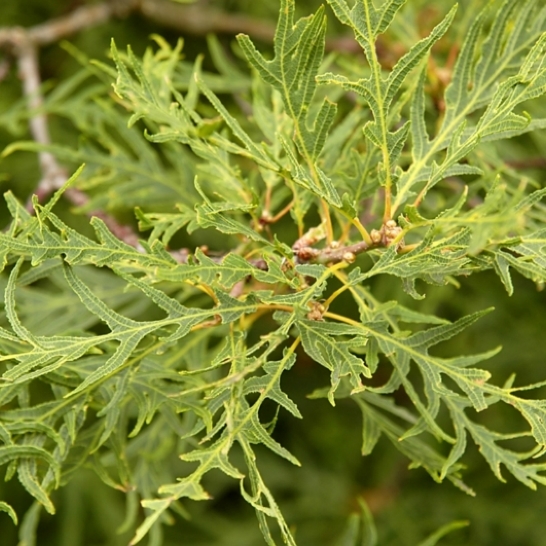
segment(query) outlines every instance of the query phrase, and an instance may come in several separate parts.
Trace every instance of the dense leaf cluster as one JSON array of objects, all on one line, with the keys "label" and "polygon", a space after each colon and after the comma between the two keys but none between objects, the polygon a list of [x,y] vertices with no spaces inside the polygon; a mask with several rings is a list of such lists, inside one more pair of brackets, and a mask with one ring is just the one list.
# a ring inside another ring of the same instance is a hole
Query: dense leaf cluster
[{"label": "dense leaf cluster", "polygon": [[[44,147],[68,164],[85,164],[47,204],[34,203],[32,215],[10,194],[5,195],[12,220],[0,237],[4,311],[0,333],[0,461],[37,501],[24,526],[28,541],[37,525],[40,507],[53,514],[51,495],[81,465],[90,463],[104,480],[138,499],[147,515],[140,523],[137,503],[131,503],[128,526],[135,526],[134,545],[150,532],[157,538],[170,510],[184,514],[183,502],[210,498],[201,481],[213,468],[240,482],[240,495],[254,508],[266,543],[296,544],[292,530],[260,470],[256,447],[259,443],[296,466],[299,460],[275,439],[275,421],[264,417],[265,406],[301,418],[300,409],[282,388],[282,379],[303,354],[328,370],[331,383],[312,396],[353,400],[363,415],[362,454],[370,454],[383,434],[417,467],[423,467],[437,482],[447,479],[472,494],[463,480],[461,459],[471,439],[501,481],[501,466],[527,486],[545,483],[546,417],[545,401],[526,392],[543,385],[515,386],[514,378],[499,386],[482,363],[498,352],[438,357],[435,346],[458,335],[488,311],[451,321],[375,297],[372,286],[377,277],[390,276],[417,300],[426,294],[426,283],[444,284],[479,271],[494,270],[512,294],[512,270],[542,284],[546,279],[544,190],[497,167],[493,143],[545,127],[546,120],[530,116],[522,107],[546,93],[546,9],[538,0],[498,2],[480,12],[468,29],[437,113],[431,108],[428,87],[431,48],[443,38],[455,16],[455,8],[388,69],[379,59],[376,45],[406,1],[328,0],[335,17],[352,30],[367,62],[324,56],[326,20],[324,9],[295,22],[293,0],[282,0],[271,60],[262,55],[247,36],[238,36],[240,49],[254,71],[251,80],[211,42],[223,79],[181,61],[181,44],[173,48],[161,39],[140,59],[111,45],[115,67],[93,63],[48,96],[45,109],[72,119],[86,137],[75,147],[56,145]],[[57,209],[62,195],[74,186],[89,191],[88,211],[133,205],[143,237],[135,247],[116,237],[98,215],[78,230]],[[522,415],[520,430],[490,430],[477,414],[497,404],[506,404]],[[199,236],[219,232],[216,248],[200,247]],[[21,142],[5,151],[45,149],[34,142]],[[193,248],[175,250],[181,233],[188,234]],[[520,452],[507,447],[505,439],[528,441]],[[25,114],[15,109],[0,120],[6,124]],[[13,507],[2,501],[0,507],[17,520]],[[37,398],[35,384],[48,386]],[[402,391],[408,404],[394,401]]]}]

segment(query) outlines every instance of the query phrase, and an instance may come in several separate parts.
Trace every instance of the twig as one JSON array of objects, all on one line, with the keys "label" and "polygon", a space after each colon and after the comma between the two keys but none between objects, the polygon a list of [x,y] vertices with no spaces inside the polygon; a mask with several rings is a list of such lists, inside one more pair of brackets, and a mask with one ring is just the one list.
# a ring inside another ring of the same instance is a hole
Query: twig
[{"label": "twig", "polygon": [[11,66],[9,60],[6,58],[4,58],[0,60],[0,82],[5,79],[8,75],[10,71]]},{"label": "twig", "polygon": [[[50,139],[46,116],[39,111],[43,103],[43,99],[40,88],[41,84],[37,52],[36,47],[23,29],[12,29],[10,38],[17,57],[19,76],[22,81],[24,95],[27,100],[31,116],[29,120],[29,126],[33,139],[40,144],[45,145],[50,144]],[[67,173],[57,162],[54,156],[46,151],[40,151],[38,157],[42,177],[36,189],[36,193],[39,199],[42,198],[61,186],[66,181]],[[26,203],[28,210],[32,210],[32,204],[30,200]]]},{"label": "twig", "polygon": [[[188,5],[177,4],[171,0],[114,0],[110,2],[80,7],[67,15],[30,28],[26,31],[29,40],[37,46],[47,45],[85,29],[105,22],[114,17],[126,16],[132,12],[139,12],[146,18],[158,24],[194,35],[202,36],[211,33],[235,35],[239,33],[247,34],[253,38],[266,42],[271,42],[275,32],[275,26],[266,21],[240,14],[233,14],[207,6],[204,8],[196,4]],[[351,36],[327,39],[326,49],[330,51],[343,51],[349,53],[361,52],[361,48]],[[13,28],[0,28],[0,47],[12,42]]]},{"label": "twig", "polygon": [[[233,14],[207,6],[206,9],[196,4],[188,5],[178,4],[169,0],[140,0],[138,10],[147,18],[155,22],[184,32],[189,34],[202,36],[210,33],[235,35],[240,33],[247,34],[251,37],[268,43],[272,41],[275,33],[275,26],[266,21],[240,14]],[[349,53],[362,52],[361,48],[353,37],[330,38],[326,42],[326,51],[343,51]]]},{"label": "twig", "polygon": [[311,229],[293,244],[292,249],[299,263],[306,263],[310,262],[326,264],[337,263],[343,261],[350,263],[354,262],[358,254],[374,248],[385,247],[395,243],[397,250],[404,248],[403,231],[394,220],[388,220],[382,225],[380,230],[373,229],[370,233],[370,242],[366,241],[362,241],[349,245],[342,246],[338,242],[334,241],[328,246],[322,249],[318,249],[311,246],[311,245],[323,238],[321,225]]},{"label": "twig", "polygon": [[[29,121],[29,127],[33,140],[42,145],[49,145],[51,142],[46,115],[40,112],[43,102],[37,47],[57,41],[64,36],[75,33],[87,27],[104,22],[114,14],[118,14],[121,6],[127,9],[133,9],[136,5],[136,1],[117,3],[81,7],[65,17],[55,19],[27,30],[20,28],[8,28],[0,29],[0,46],[11,48],[17,59],[19,74],[31,114]],[[67,180],[67,171],[57,161],[53,154],[42,150],[38,155],[42,176],[35,190],[39,201],[43,201],[51,193],[62,186]],[[92,211],[87,215],[100,217],[116,237],[139,250],[143,250],[139,243],[137,234],[128,226],[122,225],[112,216],[102,211]],[[89,200],[86,194],[71,187],[64,195],[76,206],[84,206]],[[27,200],[27,209],[33,212],[32,199]]]},{"label": "twig", "polygon": [[[20,77],[22,81],[24,94],[27,99],[30,112],[29,126],[33,139],[38,143],[44,145],[51,144],[46,115],[39,111],[43,103],[43,99],[40,88],[41,84],[36,46],[23,29],[13,29],[10,37],[12,46],[17,57]],[[43,201],[49,194],[63,185],[67,179],[66,169],[59,165],[54,156],[46,151],[41,151],[38,155],[42,177],[35,191],[39,201]],[[139,250],[143,250],[139,243],[137,234],[128,226],[120,224],[114,217],[102,211],[91,211],[88,216],[96,216],[101,218],[116,237]],[[70,187],[65,194],[68,199],[76,206],[84,206],[89,200],[86,194],[79,190]],[[27,210],[33,211],[32,199],[27,200]]]},{"label": "twig", "polygon": [[211,33],[233,34],[244,33],[263,41],[270,42],[273,38],[275,30],[269,22],[264,21],[244,15],[231,14],[215,9],[210,6],[202,7],[197,4],[184,5],[168,0],[141,0],[139,10],[145,17],[157,23],[194,35],[202,36]]},{"label": "twig", "polygon": [[323,249],[318,249],[311,247],[304,247],[295,251],[298,263],[312,262],[325,264],[330,263],[337,263],[343,261],[350,263],[354,262],[358,254],[368,250],[374,245],[370,245],[365,241],[361,241],[352,245],[327,247]]},{"label": "twig", "polygon": [[[19,73],[23,86],[23,92],[27,100],[30,113],[29,127],[33,140],[42,145],[51,144],[46,115],[40,112],[43,102],[38,56],[38,47],[58,41],[65,36],[73,34],[91,26],[103,23],[111,17],[135,8],[138,4],[137,0],[118,0],[113,2],[81,7],[70,14],[27,29],[18,27],[8,28],[0,28],[0,47],[11,49],[17,59]],[[42,177],[37,186],[35,192],[39,201],[43,201],[49,194],[63,185],[67,178],[67,171],[58,164],[54,156],[46,151],[40,151],[38,156]],[[30,198],[26,206],[32,212],[32,203]],[[3,72],[0,77],[4,77]]]},{"label": "twig", "polygon": [[542,157],[532,157],[519,160],[505,160],[506,165],[515,169],[546,169],[546,158]]},{"label": "twig", "polygon": [[[101,219],[115,236],[119,239],[140,251],[144,252],[144,248],[140,245],[138,236],[134,231],[131,226],[121,224],[112,216],[101,210],[93,210],[87,213],[88,217],[97,217]],[[82,191],[75,188],[68,188],[64,194],[69,201],[74,205],[80,207],[86,205],[89,201],[89,197]]]},{"label": "twig", "polygon": [[77,9],[65,16],[49,20],[49,21],[31,28],[28,32],[29,39],[33,41],[36,45],[42,46],[57,42],[63,38],[77,33],[92,26],[104,23],[110,19],[116,12],[114,2],[85,6]]},{"label": "twig", "polygon": [[[75,10],[66,16],[52,19],[42,24],[26,29],[18,27],[0,27],[0,47],[9,47],[17,44],[20,40],[21,34],[24,34],[27,41],[37,47],[51,44],[57,42],[63,38],[74,34],[82,30],[105,22],[120,11],[116,9],[117,2],[111,2],[88,6],[84,6]],[[137,0],[132,0],[130,4],[123,4],[129,9],[134,9],[137,5]]]}]

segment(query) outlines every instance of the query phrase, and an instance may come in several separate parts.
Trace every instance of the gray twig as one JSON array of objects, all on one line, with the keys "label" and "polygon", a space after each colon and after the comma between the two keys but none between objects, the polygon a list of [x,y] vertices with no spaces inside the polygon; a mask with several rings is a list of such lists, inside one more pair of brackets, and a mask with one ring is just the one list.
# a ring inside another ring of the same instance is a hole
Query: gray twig
[{"label": "gray twig", "polygon": [[403,231],[394,220],[387,220],[379,230],[373,229],[370,233],[372,242],[361,241],[350,245],[341,246],[338,242],[334,241],[324,248],[320,249],[312,246],[315,243],[324,238],[323,229],[322,225],[312,228],[295,242],[292,246],[297,262],[302,263],[337,263],[343,261],[350,263],[354,262],[358,254],[379,247],[387,247],[395,243],[398,250],[404,248]]},{"label": "gray twig", "polygon": [[[38,143],[44,145],[50,144],[50,139],[47,121],[45,114],[39,111],[43,103],[37,50],[36,46],[23,29],[12,29],[10,36],[12,46],[17,57],[19,75],[22,81],[24,95],[26,98],[31,115],[29,121],[29,126],[32,137]],[[67,173],[57,162],[54,156],[46,151],[39,151],[38,156],[42,176],[36,190],[39,200],[61,186],[66,181]],[[29,199],[27,203],[27,209],[32,210],[32,203]]]}]

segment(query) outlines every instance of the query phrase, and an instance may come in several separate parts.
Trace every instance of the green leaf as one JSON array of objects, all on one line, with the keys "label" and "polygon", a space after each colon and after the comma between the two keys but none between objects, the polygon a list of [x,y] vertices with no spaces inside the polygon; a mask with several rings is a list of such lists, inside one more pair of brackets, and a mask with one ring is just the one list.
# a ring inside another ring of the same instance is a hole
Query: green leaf
[{"label": "green leaf", "polygon": [[[524,101],[538,97],[546,93],[545,70],[543,64],[545,41],[542,25],[544,9],[535,14],[536,0],[529,0],[516,5],[508,0],[498,7],[490,30],[482,42],[483,31],[491,3],[478,13],[466,35],[456,62],[450,83],[445,92],[445,114],[435,137],[429,141],[426,135],[423,104],[423,90],[424,74],[420,79],[412,103],[411,118],[413,144],[416,148],[413,154],[414,161],[397,181],[397,193],[393,206],[394,210],[406,203],[418,181],[427,179],[425,187],[419,187],[418,202],[422,200],[427,192],[436,184],[447,176],[447,171],[471,153],[481,142],[509,138],[543,126],[545,121],[539,119],[531,121],[528,115],[514,110]],[[447,152],[441,163],[435,164],[433,157],[446,148]],[[485,107],[476,124],[470,115]],[[434,164],[434,175],[427,177],[422,172]],[[513,67],[520,67],[518,72]]]},{"label": "green leaf", "polygon": [[[397,406],[388,398],[372,393],[361,393],[352,398],[360,409],[364,418],[386,436],[396,449],[400,451],[412,461],[412,468],[423,467],[436,481],[440,481],[445,477],[440,474],[445,462],[444,457],[423,440],[417,437],[406,437],[404,430],[393,418],[401,419],[406,422],[414,423],[416,418],[405,409]],[[446,477],[456,485],[460,487],[465,487],[458,478],[460,467],[452,466]],[[368,445],[366,441],[363,445],[363,451]],[[467,487],[465,492],[472,493]]]},{"label": "green leaf", "polygon": [[434,228],[432,229],[415,248],[406,253],[399,254],[394,246],[390,246],[380,257],[371,269],[354,279],[355,283],[361,282],[365,279],[382,274],[394,275],[412,281],[420,277],[430,283],[445,283],[448,276],[453,275],[463,275],[469,273],[472,269],[472,262],[467,254],[470,238],[469,228],[461,228],[459,231],[444,237],[435,238]]},{"label": "green leaf", "polygon": [[[331,371],[331,388],[328,397],[331,404],[335,405],[334,394],[339,385],[342,378],[348,375],[354,389],[362,388],[362,376],[371,377],[370,371],[362,359],[351,353],[350,349],[365,346],[367,339],[363,332],[347,325],[309,320],[297,320],[296,325],[300,334],[305,351],[315,360]],[[335,336],[350,335],[350,339],[346,341],[339,340]]]},{"label": "green leaf", "polygon": [[441,527],[441,528],[432,533],[428,538],[421,542],[420,542],[418,546],[435,546],[441,538],[454,531],[468,526],[471,522],[464,520],[454,521]]},{"label": "green leaf", "polygon": [[55,508],[46,492],[39,482],[36,473],[36,466],[33,461],[26,459],[19,462],[17,469],[19,480],[28,493],[32,495],[39,503],[43,505],[46,511],[50,514],[55,514]]},{"label": "green leaf", "polygon": [[13,508],[10,505],[3,501],[0,501],[0,511],[6,512],[12,520],[15,525],[19,524],[18,523],[18,520],[17,515]]},{"label": "green leaf", "polygon": [[201,250],[197,249],[190,263],[177,265],[169,269],[158,269],[156,276],[158,280],[165,280],[174,282],[197,281],[209,286],[217,285],[224,289],[230,289],[238,282],[250,276],[266,283],[273,284],[286,279],[284,275],[280,277],[272,272],[273,263],[267,272],[259,269],[240,256],[230,252],[219,260],[214,260],[204,254]]},{"label": "green leaf", "polygon": [[433,45],[443,36],[453,21],[457,8],[455,4],[441,22],[432,31],[429,36],[416,44],[403,56],[398,61],[390,73],[386,82],[386,86],[384,98],[384,108],[388,109],[395,96],[399,91],[402,84],[409,74],[427,58]]},{"label": "green leaf", "polygon": [[296,360],[295,355],[291,355],[290,359],[286,362],[280,361],[270,361],[264,364],[263,368],[266,374],[260,377],[254,376],[245,381],[243,394],[267,392],[267,397],[271,399],[279,405],[283,407],[294,416],[298,418],[303,418],[295,403],[281,390],[280,383],[279,366],[283,365],[286,370],[291,368]]},{"label": "green leaf", "polygon": [[5,464],[10,461],[18,459],[42,459],[50,465],[55,472],[56,479],[58,482],[60,475],[60,469],[58,461],[47,451],[39,446],[29,445],[9,445],[7,446],[0,446],[0,464]]},{"label": "green leaf", "polygon": [[256,145],[247,133],[243,129],[235,117],[231,115],[215,94],[208,87],[203,80],[198,78],[197,83],[199,88],[204,94],[223,118],[235,135],[244,145],[248,153],[247,155],[255,161],[259,165],[272,170],[278,170],[278,166],[271,159],[260,147]]},{"label": "green leaf", "polygon": [[496,267],[509,294],[512,294],[513,290],[510,272],[511,267],[526,277],[538,283],[544,283],[546,280],[546,229],[541,229],[521,237],[517,244],[510,245],[504,249],[495,250],[495,257]]},{"label": "green leaf", "polygon": [[[345,90],[355,92],[364,98],[368,104],[375,120],[366,124],[363,129],[366,139],[381,152],[383,160],[381,180],[390,193],[394,169],[406,140],[409,129],[409,123],[394,131],[388,129],[391,123],[389,110],[393,100],[407,76],[427,57],[433,44],[442,37],[451,23],[455,14],[455,6],[429,36],[416,44],[397,62],[387,78],[383,78],[382,71],[375,49],[376,37],[387,29],[399,8],[406,2],[392,0],[380,10],[374,6],[371,0],[357,1],[350,10],[345,0],[328,0],[341,22],[351,27],[358,42],[364,50],[371,70],[370,76],[353,82],[345,77],[332,74],[326,74],[319,77],[318,82],[341,85]],[[426,146],[422,125],[421,129],[413,131],[414,144],[420,149]],[[421,96],[422,82],[416,94]],[[420,111],[414,106],[413,112]]]},{"label": "green leaf", "polygon": [[[282,0],[274,41],[274,59],[267,61],[257,50],[247,35],[238,35],[238,41],[248,61],[258,72],[261,78],[280,92],[286,112],[294,121],[296,133],[295,140],[297,148],[305,163],[305,167],[300,166],[295,157],[290,157],[291,167],[295,171],[294,180],[321,197],[334,206],[341,207],[341,199],[328,177],[318,167],[315,162],[323,148],[328,131],[332,124],[336,111],[336,106],[325,98],[315,115],[311,114],[317,84],[315,80],[322,58],[324,49],[325,19],[322,7],[311,17],[301,19],[294,24],[295,0]],[[283,143],[284,150],[290,155],[290,149],[287,143]]]},{"label": "green leaf", "polygon": [[361,513],[352,513],[347,524],[347,528],[341,540],[337,542],[337,546],[377,546],[377,530],[370,510],[364,499],[359,498],[358,501]]},{"label": "green leaf", "polygon": [[505,481],[501,473],[500,466],[502,464],[521,482],[533,490],[536,489],[536,483],[542,484],[546,484],[546,478],[538,473],[545,469],[543,464],[530,464],[522,465],[521,462],[530,456],[526,453],[521,454],[504,448],[495,443],[511,437],[493,432],[482,426],[471,422],[467,420],[466,425],[474,441],[489,464],[496,477],[501,481]]},{"label": "green leaf", "polygon": [[211,310],[188,310],[168,298],[163,294],[134,279],[131,282],[140,288],[157,303],[171,314],[161,321],[138,322],[120,315],[110,309],[92,293],[86,285],[77,278],[70,268],[66,267],[65,272],[66,280],[88,310],[105,322],[112,331],[106,338],[118,339],[120,343],[117,349],[105,363],[90,374],[85,379],[71,394],[72,396],[92,386],[121,369],[143,338],[156,330],[169,324],[178,325],[178,330],[172,335],[173,339],[177,339],[186,335],[192,327],[213,314]]}]

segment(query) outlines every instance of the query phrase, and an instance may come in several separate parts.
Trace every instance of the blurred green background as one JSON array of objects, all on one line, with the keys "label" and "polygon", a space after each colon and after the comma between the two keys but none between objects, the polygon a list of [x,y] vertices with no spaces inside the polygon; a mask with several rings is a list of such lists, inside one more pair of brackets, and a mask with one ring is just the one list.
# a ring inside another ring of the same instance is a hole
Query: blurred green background
[{"label": "blurred green background", "polygon": [[[301,358],[283,384],[304,415],[302,422],[280,414],[276,430],[277,437],[302,463],[302,468],[293,468],[264,450],[261,467],[288,520],[294,525],[296,538],[301,546],[345,546],[341,539],[350,514],[358,511],[358,499],[363,496],[372,511],[378,530],[380,546],[414,546],[439,527],[455,520],[468,520],[469,525],[441,539],[442,545],[513,546],[543,546],[546,542],[546,488],[533,492],[508,476],[506,485],[498,482],[472,445],[463,459],[468,467],[464,480],[478,493],[474,499],[447,484],[435,484],[423,470],[408,470],[406,460],[385,440],[381,440],[373,455],[364,458],[360,456],[361,422],[359,409],[348,400],[340,401],[334,409],[324,400],[308,400],[307,395],[327,382],[327,373]],[[520,384],[546,378],[543,354],[546,349],[546,294],[526,279],[515,279],[515,296],[508,297],[496,275],[487,272],[461,281],[461,287],[427,287],[427,299],[417,303],[409,299],[394,280],[385,277],[372,286],[378,300],[400,299],[410,307],[451,319],[494,305],[496,310],[466,332],[441,347],[444,354],[473,353],[503,344],[504,350],[487,364],[499,384],[515,371]],[[39,528],[39,546],[110,546],[127,544],[132,532],[119,532],[125,516],[125,495],[104,485],[90,470],[82,469],[53,498],[59,513],[53,517],[44,515]],[[251,546],[264,544],[253,511],[239,496],[238,484],[219,473],[211,473],[204,483],[214,499],[207,503],[184,504],[192,519],[178,519],[165,532],[165,545],[212,546]],[[208,48],[206,37],[196,28],[193,33],[158,24],[136,12],[72,35],[67,39],[90,58],[105,59],[113,36],[120,50],[130,43],[137,55],[143,54],[152,33],[158,33],[174,44],[181,35],[185,38],[184,53],[189,62]],[[0,151],[15,140],[29,138],[25,115],[11,116],[12,111],[22,111],[21,84],[14,64],[7,54],[0,52],[0,60],[8,71],[0,83]],[[74,0],[3,0],[0,4],[0,26],[32,26],[66,14],[89,2]],[[0,160],[0,191],[11,190],[24,201],[40,179],[35,154],[19,152]],[[406,45],[419,36],[420,28],[429,28],[428,17],[434,18],[447,11],[453,2],[444,2],[440,8],[434,0],[410,0],[392,33],[400,42],[384,42],[383,47]],[[192,5],[205,17],[219,9],[230,17],[242,14],[272,28],[279,7],[276,0],[199,0]],[[40,50],[41,75],[46,89],[54,88],[80,68],[75,60],[57,43]],[[546,157],[545,132],[506,142],[497,151],[499,156],[508,159]],[[15,479],[7,483],[0,482],[0,498],[7,499],[21,515],[31,502]],[[66,144],[78,138],[78,129],[59,116],[50,116],[51,140]],[[452,39],[485,1],[462,0]],[[17,545],[17,530],[6,514],[0,513],[0,545]],[[222,33],[219,44],[242,71],[246,69],[233,52],[233,34]],[[316,0],[297,0],[298,14],[309,14],[321,3]],[[344,36],[343,31],[329,12],[329,35]],[[487,418],[491,426],[514,417],[505,413]],[[544,169],[524,172],[544,185]],[[0,203],[0,228],[8,222],[5,206]],[[129,219],[133,212],[118,207],[116,213]],[[210,56],[205,59],[205,68],[215,70]],[[534,105],[535,110],[546,110],[546,103]],[[262,47],[270,46],[265,38]]]}]

